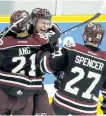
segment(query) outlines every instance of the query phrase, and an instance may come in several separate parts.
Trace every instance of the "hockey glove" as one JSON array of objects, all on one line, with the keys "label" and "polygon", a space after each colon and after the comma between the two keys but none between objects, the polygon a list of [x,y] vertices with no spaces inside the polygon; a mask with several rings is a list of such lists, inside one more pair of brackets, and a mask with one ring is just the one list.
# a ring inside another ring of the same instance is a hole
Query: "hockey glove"
[{"label": "hockey glove", "polygon": [[54,87],[55,89],[59,89],[61,85],[64,75],[64,72],[62,71],[58,73],[53,74],[58,78],[54,81]]},{"label": "hockey glove", "polygon": [[59,89],[61,85],[61,81],[59,80],[55,80],[54,83],[54,87],[55,89]]}]

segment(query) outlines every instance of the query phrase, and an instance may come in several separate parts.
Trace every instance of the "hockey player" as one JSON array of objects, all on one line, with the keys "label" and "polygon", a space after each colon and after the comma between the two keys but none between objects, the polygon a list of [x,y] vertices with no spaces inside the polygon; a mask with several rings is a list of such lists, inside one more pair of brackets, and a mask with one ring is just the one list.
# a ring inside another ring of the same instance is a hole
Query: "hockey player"
[{"label": "hockey player", "polygon": [[[33,111],[33,95],[35,94],[42,89],[42,80],[43,80],[41,76],[36,76],[37,68],[36,69],[37,64],[35,61],[37,54],[39,51],[41,46],[48,43],[48,39],[45,38],[45,39],[39,34],[34,32],[34,33],[31,37],[28,33],[30,16],[28,12],[24,10],[19,10],[15,12],[14,12],[11,17],[10,20],[10,24],[15,26],[12,27],[15,29],[16,35],[14,36],[7,36],[1,39],[2,43],[0,46],[0,105],[0,113],[1,115],[5,114],[22,115],[31,115]],[[21,20],[20,22],[16,24],[17,20],[18,21]]]},{"label": "hockey player", "polygon": [[[60,36],[60,31],[56,25],[52,25],[51,22],[51,16],[50,12],[46,9],[37,8],[33,10],[31,14],[31,19],[32,19],[29,30],[28,31],[29,35],[33,34],[34,32],[34,31],[39,34],[40,34],[40,36],[47,38],[48,38],[49,42],[53,44],[55,50],[58,50],[58,39]],[[44,113],[51,114],[51,110],[49,109],[49,105],[48,96],[46,90],[42,89],[41,91],[37,92],[38,93],[34,95],[34,109],[33,114],[40,113]],[[16,36],[17,31],[15,30],[17,29],[13,28],[4,36],[10,36],[8,35],[15,36]],[[37,66],[37,72],[36,76],[39,77],[39,76],[43,76],[44,74],[40,72],[40,70]],[[46,19],[50,21],[46,21],[48,23],[45,23],[45,18]],[[54,39],[57,41],[52,41]],[[44,47],[43,45],[43,49],[44,51]],[[6,29],[5,30],[6,32]],[[3,32],[2,33],[3,35]]]},{"label": "hockey player", "polygon": [[41,54],[40,67],[43,72],[52,73],[59,71],[58,72],[62,71],[64,73],[58,77],[61,79],[63,79],[62,80],[61,84],[54,97],[53,100],[52,106],[54,111],[56,115],[70,115],[68,114],[75,115],[96,115],[96,112],[97,102],[95,99],[96,96],[98,99],[99,91],[104,88],[103,87],[104,82],[105,84],[106,78],[106,70],[105,72],[106,66],[106,52],[100,50],[98,46],[100,45],[103,39],[104,34],[104,30],[102,26],[100,24],[96,23],[89,23],[89,24],[85,26],[83,33],[83,37],[85,45],[83,45],[75,43],[75,45],[69,44],[69,43],[63,48],[61,52],[57,52],[54,54],[47,52]]},{"label": "hockey player", "polygon": [[[58,39],[60,36],[60,31],[56,25],[52,25],[51,19],[52,17],[50,13],[47,9],[36,8],[32,11],[31,15],[32,21],[32,25],[30,25],[34,28],[35,28],[36,33],[38,33],[43,36],[47,38],[48,38],[49,41],[47,42],[50,43],[53,45],[53,51],[59,50],[58,49]],[[37,93],[39,94],[35,94],[34,97],[35,108],[34,109],[33,114],[46,113],[48,115],[53,115],[52,109],[49,106],[48,96],[47,91],[43,88],[42,90]],[[41,78],[44,78],[45,73],[42,73],[39,68],[39,65],[38,67],[38,74],[37,76],[39,76],[39,75],[43,77]],[[44,52],[46,48],[44,45],[42,48],[43,52]],[[51,41],[54,39],[56,39],[56,41]]]}]

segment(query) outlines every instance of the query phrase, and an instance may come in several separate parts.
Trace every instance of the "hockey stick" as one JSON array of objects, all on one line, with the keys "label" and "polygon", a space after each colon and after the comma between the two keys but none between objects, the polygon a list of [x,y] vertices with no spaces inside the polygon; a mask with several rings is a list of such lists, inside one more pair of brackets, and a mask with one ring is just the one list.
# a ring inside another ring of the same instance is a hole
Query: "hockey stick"
[{"label": "hockey stick", "polygon": [[67,31],[62,32],[61,35],[64,35],[68,33],[73,31],[74,30],[75,30],[81,26],[97,18],[102,15],[100,14],[102,13],[98,13],[91,18],[81,23],[76,25],[77,26],[70,27],[72,28],[65,30]]},{"label": "hockey stick", "polygon": [[91,98],[95,101],[97,102],[105,108],[106,108],[106,104],[105,104],[101,101],[95,96],[92,94]]},{"label": "hockey stick", "polygon": [[87,23],[99,17],[100,15],[101,17],[101,15],[104,10],[106,6],[106,1],[104,0],[102,5],[99,11],[99,12],[89,19],[81,23],[76,25],[77,26],[71,27],[72,28],[65,30],[67,31],[62,32],[61,35],[63,35],[73,31],[74,30]]},{"label": "hockey stick", "polygon": [[[74,26],[69,29],[65,30],[67,31],[61,32],[61,36],[62,36],[68,33],[73,31],[74,30],[75,30],[80,27],[87,23],[88,23],[93,20],[99,17],[100,15],[101,17],[101,15],[104,10],[106,6],[106,1],[104,0],[103,1],[103,3],[99,11],[98,10],[98,14],[97,12],[94,16],[87,20],[81,23]],[[51,41],[51,43],[53,43],[57,42],[58,38],[53,38]]]}]

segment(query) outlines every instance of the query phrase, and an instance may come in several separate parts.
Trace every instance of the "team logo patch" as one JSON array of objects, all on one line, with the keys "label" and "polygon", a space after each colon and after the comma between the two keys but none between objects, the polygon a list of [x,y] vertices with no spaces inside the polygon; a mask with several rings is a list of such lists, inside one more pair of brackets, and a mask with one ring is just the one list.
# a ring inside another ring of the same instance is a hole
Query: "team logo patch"
[{"label": "team logo patch", "polygon": [[66,37],[63,42],[63,46],[70,47],[75,47],[76,45],[73,38],[71,37]]}]

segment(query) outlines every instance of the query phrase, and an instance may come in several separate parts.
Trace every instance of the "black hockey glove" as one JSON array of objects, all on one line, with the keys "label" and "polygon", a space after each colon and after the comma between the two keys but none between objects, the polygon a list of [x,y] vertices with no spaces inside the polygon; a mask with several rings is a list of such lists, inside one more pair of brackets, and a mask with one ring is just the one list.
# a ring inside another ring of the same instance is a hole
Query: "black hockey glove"
[{"label": "black hockey glove", "polygon": [[47,33],[49,34],[49,42],[52,44],[56,43],[60,37],[61,35],[61,31],[57,24],[53,24],[51,28],[49,29]]},{"label": "black hockey glove", "polygon": [[59,89],[61,85],[61,81],[59,80],[55,80],[54,83],[54,87],[55,89]]},{"label": "black hockey glove", "polygon": [[[103,114],[106,114],[106,107],[101,106],[101,108],[100,108],[103,112]],[[106,106],[106,99],[104,99],[103,102]]]},{"label": "black hockey glove", "polygon": [[57,78],[54,82],[54,87],[55,89],[59,89],[61,85],[64,75],[64,72],[62,71],[58,73],[54,73],[54,74],[56,77]]}]

